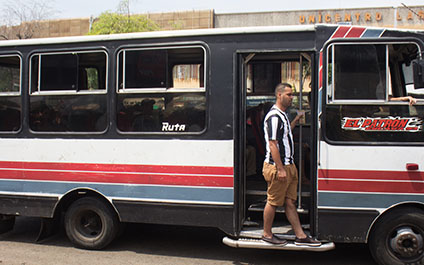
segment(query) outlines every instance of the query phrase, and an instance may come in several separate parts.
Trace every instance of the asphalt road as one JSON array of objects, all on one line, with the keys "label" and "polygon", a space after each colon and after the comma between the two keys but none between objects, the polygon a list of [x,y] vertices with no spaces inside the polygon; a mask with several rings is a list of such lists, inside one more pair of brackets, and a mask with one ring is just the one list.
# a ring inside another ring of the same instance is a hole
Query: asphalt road
[{"label": "asphalt road", "polygon": [[91,251],[74,248],[62,231],[38,243],[33,242],[37,236],[40,220],[33,218],[25,218],[19,217],[16,222],[14,230],[0,236],[0,265],[37,265],[86,264],[95,265],[100,264],[104,265],[141,264],[182,264],[186,265],[193,264],[272,264],[309,265],[313,264],[338,265],[375,265],[366,245],[336,245],[336,250],[322,253],[241,249],[235,249],[224,245],[221,241],[224,235],[220,230],[206,228],[198,228],[152,225],[128,225],[122,236],[117,239],[108,247],[101,251]]}]

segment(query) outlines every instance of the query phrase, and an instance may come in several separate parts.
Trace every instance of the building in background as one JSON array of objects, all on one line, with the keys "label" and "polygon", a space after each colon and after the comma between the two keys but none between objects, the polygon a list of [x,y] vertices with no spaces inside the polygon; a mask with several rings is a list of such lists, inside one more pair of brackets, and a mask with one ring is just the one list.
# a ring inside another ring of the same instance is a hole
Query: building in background
[{"label": "building in background", "polygon": [[[261,26],[290,25],[325,24],[336,24],[341,23],[346,24],[368,26],[398,28],[420,29],[424,30],[424,6],[398,7],[391,7],[348,9],[313,10],[291,11],[287,11],[217,14],[212,10],[188,11],[145,14],[145,15],[159,25],[161,29],[166,30],[215,28]],[[42,21],[39,32],[33,35],[35,37],[53,37],[86,35],[89,31],[93,19],[89,18],[78,18],[76,19],[66,19]]]},{"label": "building in background", "polygon": [[344,9],[314,10],[290,11],[268,12],[247,13],[215,14],[214,20],[216,28],[229,27],[260,26],[285,25],[329,24],[336,24],[341,23],[355,25],[379,27],[400,28],[420,29],[424,30],[424,6],[405,7],[384,7],[376,8]]}]

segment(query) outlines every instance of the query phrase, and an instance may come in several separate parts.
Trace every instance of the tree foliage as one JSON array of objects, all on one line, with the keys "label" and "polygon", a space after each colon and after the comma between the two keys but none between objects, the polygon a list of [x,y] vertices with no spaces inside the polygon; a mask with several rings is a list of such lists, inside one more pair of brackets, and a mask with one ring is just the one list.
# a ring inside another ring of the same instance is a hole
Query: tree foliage
[{"label": "tree foliage", "polygon": [[89,34],[92,35],[123,33],[153,31],[161,29],[157,24],[145,16],[143,15],[128,15],[108,12],[104,12],[94,22]]}]

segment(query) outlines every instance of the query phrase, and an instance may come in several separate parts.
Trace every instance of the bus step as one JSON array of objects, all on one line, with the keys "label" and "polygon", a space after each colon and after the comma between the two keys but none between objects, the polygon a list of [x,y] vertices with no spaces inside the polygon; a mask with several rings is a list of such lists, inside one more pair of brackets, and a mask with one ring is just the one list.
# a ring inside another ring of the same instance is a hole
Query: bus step
[{"label": "bus step", "polygon": [[[262,203],[256,203],[249,206],[248,211],[257,212],[264,212],[265,202],[260,202]],[[300,214],[308,214],[309,212],[309,210],[302,208],[297,208],[297,212]],[[285,213],[285,208],[283,207],[277,207],[276,213]]]},{"label": "bus step", "polygon": [[[293,231],[292,227],[287,221],[282,223],[280,222],[276,222],[272,229],[273,233],[282,238],[289,241],[294,241],[295,239],[295,235]],[[239,235],[240,238],[261,239],[263,232],[263,226],[260,222],[259,226],[253,227],[255,226],[244,226]],[[310,235],[310,225],[308,224],[302,224],[302,227],[304,231],[307,235]]]},{"label": "bus step", "polygon": [[246,193],[248,195],[262,196],[266,196],[267,194],[267,192],[266,191],[258,190],[247,190]]},{"label": "bus step", "polygon": [[277,245],[265,242],[260,239],[244,238],[232,239],[228,237],[223,237],[223,243],[228,246],[236,248],[244,248],[267,249],[271,249],[278,250],[276,249],[285,250],[310,251],[321,252],[331,250],[335,248],[335,244],[332,242],[323,243],[321,246],[316,247],[302,246],[298,246],[293,243],[289,241],[286,245]]}]

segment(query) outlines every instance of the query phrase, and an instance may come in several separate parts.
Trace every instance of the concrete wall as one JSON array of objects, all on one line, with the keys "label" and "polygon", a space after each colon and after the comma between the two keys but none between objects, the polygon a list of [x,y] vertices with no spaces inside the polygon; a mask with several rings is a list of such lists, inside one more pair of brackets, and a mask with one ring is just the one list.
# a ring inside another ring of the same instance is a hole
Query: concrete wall
[{"label": "concrete wall", "polygon": [[72,19],[54,20],[44,21],[40,23],[41,29],[39,37],[53,37],[72,36],[76,36],[85,35],[88,33],[89,25],[89,18],[80,18],[78,19]]},{"label": "concrete wall", "polygon": [[186,29],[197,29],[212,28],[214,24],[214,10],[198,11],[193,10],[193,11],[174,12],[162,13],[157,13],[147,14],[145,15],[159,25],[161,29],[165,30]]},{"label": "concrete wall", "polygon": [[409,9],[405,7],[391,8],[393,7],[375,8],[348,9],[313,10],[299,11],[258,12],[254,13],[243,13],[215,14],[215,28],[232,27],[255,26],[288,25],[301,25],[323,23],[333,24],[342,23],[349,23],[353,25],[357,25],[383,27],[388,27],[409,28],[424,29],[424,6],[414,6]]},{"label": "concrete wall", "polygon": [[[33,33],[32,38],[59,37],[66,36],[76,36],[85,35],[89,32],[90,24],[90,18],[79,18],[75,19],[66,19],[24,23],[19,26],[7,28],[5,27],[0,27],[0,35],[7,36],[8,39],[16,39],[19,32],[30,31]],[[160,26],[161,30],[197,29],[212,28],[214,24],[214,11],[210,10],[198,11],[194,10],[193,11],[173,12],[148,14],[144,14]]]}]

